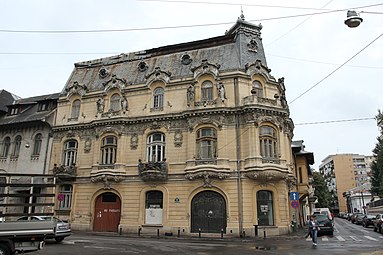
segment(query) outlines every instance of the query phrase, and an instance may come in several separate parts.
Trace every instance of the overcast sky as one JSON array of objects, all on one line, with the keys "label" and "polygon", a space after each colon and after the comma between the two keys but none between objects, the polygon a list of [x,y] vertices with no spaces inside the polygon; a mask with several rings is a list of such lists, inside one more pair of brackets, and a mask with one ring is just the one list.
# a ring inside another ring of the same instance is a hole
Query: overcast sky
[{"label": "overcast sky", "polygon": [[[316,169],[327,155],[339,153],[353,153],[371,155],[378,135],[378,128],[374,119],[378,109],[383,109],[383,35],[383,0],[316,0],[263,0],[224,0],[194,3],[187,2],[116,0],[105,1],[97,0],[69,0],[63,1],[41,0],[4,0],[0,9],[0,76],[2,80],[0,87],[23,98],[59,92],[63,89],[74,67],[74,63],[98,58],[223,35],[236,21],[241,12],[241,4],[246,21],[263,25],[262,35],[268,66],[275,78],[285,77],[286,95],[290,106],[291,116],[295,124],[294,140],[304,140],[307,151],[314,152]],[[355,9],[364,20],[358,28],[348,28],[344,23],[347,9]],[[303,124],[308,123],[353,119],[367,119],[365,120],[317,124]],[[113,32],[93,32],[96,30],[126,30]],[[66,31],[66,33],[54,33],[54,31]],[[352,56],[356,56],[342,67]],[[77,33],[73,31],[94,31]],[[220,24],[205,26],[192,25]],[[43,33],[35,31],[51,31]]]}]

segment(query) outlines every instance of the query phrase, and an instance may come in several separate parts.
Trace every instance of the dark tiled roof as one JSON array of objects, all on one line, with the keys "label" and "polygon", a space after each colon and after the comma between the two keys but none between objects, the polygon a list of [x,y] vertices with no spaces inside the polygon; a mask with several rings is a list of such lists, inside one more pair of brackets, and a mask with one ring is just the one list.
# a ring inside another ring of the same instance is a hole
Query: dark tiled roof
[{"label": "dark tiled roof", "polygon": [[12,104],[14,100],[18,99],[19,97],[16,96],[5,90],[0,90],[0,111],[3,111],[1,112],[6,113],[8,111],[7,106],[8,105]]}]

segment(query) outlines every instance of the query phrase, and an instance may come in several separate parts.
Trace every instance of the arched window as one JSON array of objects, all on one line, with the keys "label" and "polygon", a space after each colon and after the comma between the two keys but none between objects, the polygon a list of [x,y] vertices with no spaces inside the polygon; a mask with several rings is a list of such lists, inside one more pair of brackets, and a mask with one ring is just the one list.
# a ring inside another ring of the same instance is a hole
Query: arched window
[{"label": "arched window", "polygon": [[120,109],[120,104],[121,106],[120,100],[121,98],[119,94],[113,94],[110,101],[110,110],[113,111],[119,111]]},{"label": "arched window", "polygon": [[217,143],[216,130],[213,128],[202,128],[198,130],[197,131],[196,145],[197,147],[197,159],[215,159],[216,157],[216,151]]},{"label": "arched window", "polygon": [[157,109],[161,109],[163,108],[164,94],[164,89],[160,87],[159,87],[155,89],[153,93],[153,108]]},{"label": "arched window", "polygon": [[6,158],[8,155],[10,148],[10,137],[5,137],[3,141],[3,144],[1,153],[1,157]]},{"label": "arched window", "polygon": [[273,159],[277,159],[278,157],[278,144],[277,133],[275,129],[273,127],[269,126],[261,126],[260,129],[260,148],[261,156],[264,158]]},{"label": "arched window", "polygon": [[14,144],[12,156],[14,157],[18,157],[20,152],[21,145],[21,141],[22,139],[20,135],[19,135],[17,136],[16,136]]},{"label": "arched window", "polygon": [[65,184],[60,187],[60,194],[62,194],[63,198],[59,200],[58,205],[58,210],[69,210],[71,209],[72,191],[72,185]]},{"label": "arched window", "polygon": [[251,93],[259,97],[264,97],[263,93],[263,89],[262,85],[259,81],[255,80],[252,84],[252,88]]},{"label": "arched window", "polygon": [[42,142],[42,136],[40,133],[36,135],[34,140],[33,155],[39,155],[40,153]]},{"label": "arched window", "polygon": [[205,81],[202,83],[201,90],[201,99],[204,100],[213,100],[213,83],[210,81]]},{"label": "arched window", "polygon": [[147,161],[150,162],[159,162],[164,161],[165,157],[165,136],[163,133],[157,132],[148,136],[147,141]]},{"label": "arched window", "polygon": [[107,165],[113,164],[116,162],[117,142],[117,138],[114,136],[108,136],[104,138],[103,137],[101,148],[101,163]]},{"label": "arched window", "polygon": [[70,140],[66,142],[64,146],[64,160],[63,165],[66,166],[71,166],[76,164],[77,152],[77,150],[78,144],[76,140]]},{"label": "arched window", "polygon": [[274,225],[273,206],[273,200],[272,191],[262,190],[257,192],[257,207],[258,225],[263,226],[270,226]]},{"label": "arched window", "polygon": [[79,115],[80,115],[80,111],[81,101],[79,100],[75,100],[72,104],[71,118],[74,119],[78,119]]}]

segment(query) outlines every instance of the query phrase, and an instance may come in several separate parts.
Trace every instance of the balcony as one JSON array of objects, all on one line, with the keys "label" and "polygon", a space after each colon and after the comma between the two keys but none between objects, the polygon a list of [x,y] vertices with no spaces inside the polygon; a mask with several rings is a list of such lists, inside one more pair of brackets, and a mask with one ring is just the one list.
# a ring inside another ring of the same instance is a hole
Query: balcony
[{"label": "balcony", "polygon": [[139,176],[143,181],[148,182],[157,182],[166,181],[168,177],[168,166],[166,162],[167,161],[155,162],[150,162],[144,163],[140,158],[138,166],[138,172]]},{"label": "balcony", "polygon": [[62,166],[57,166],[57,164],[54,164],[53,171],[54,176],[58,178],[58,180],[63,182],[70,181],[75,181],[76,179],[77,171],[77,167],[73,164],[69,166],[60,165]]}]

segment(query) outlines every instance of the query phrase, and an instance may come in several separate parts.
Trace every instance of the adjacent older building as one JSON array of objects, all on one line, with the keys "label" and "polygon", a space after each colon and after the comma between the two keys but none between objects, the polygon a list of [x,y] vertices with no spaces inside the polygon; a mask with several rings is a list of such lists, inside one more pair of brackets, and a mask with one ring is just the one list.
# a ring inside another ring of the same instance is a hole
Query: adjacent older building
[{"label": "adjacent older building", "polygon": [[[42,203],[45,197],[41,194],[45,192],[40,184],[45,181],[41,178],[37,178],[33,181],[31,176],[35,175],[44,175],[48,174],[51,168],[49,165],[50,161],[53,136],[52,135],[52,126],[55,120],[57,101],[60,93],[21,99],[7,92],[4,94],[4,90],[0,93],[0,97],[4,95],[8,95],[8,99],[5,106],[1,107],[3,113],[0,117],[0,183],[12,183],[12,185],[5,186],[0,185],[1,189],[7,188],[9,193],[15,194],[6,202],[2,196],[0,200],[5,203],[1,205],[0,211],[5,215],[14,215],[18,213],[35,213],[35,208],[34,204],[39,199]],[[11,202],[18,205],[25,203],[25,206],[10,206]],[[22,174],[26,174],[31,175],[28,177],[23,177]],[[41,213],[45,208],[40,207]],[[25,187],[21,184],[28,184]],[[6,181],[5,178],[11,178]],[[31,197],[31,193],[35,195]]]},{"label": "adjacent older building", "polygon": [[270,235],[284,234],[290,232],[291,210],[288,192],[295,188],[291,144],[294,128],[286,101],[284,79],[273,77],[267,64],[261,38],[261,25],[248,24],[242,16],[223,36],[124,54],[116,56],[77,63],[59,98],[51,161],[51,170],[58,178],[58,204],[55,213],[70,219],[73,229],[96,231],[120,231],[128,233],[156,233],[157,229],[162,233],[176,233],[179,229],[183,234],[204,233],[223,233],[235,235],[254,232],[254,225],[258,225]]}]

